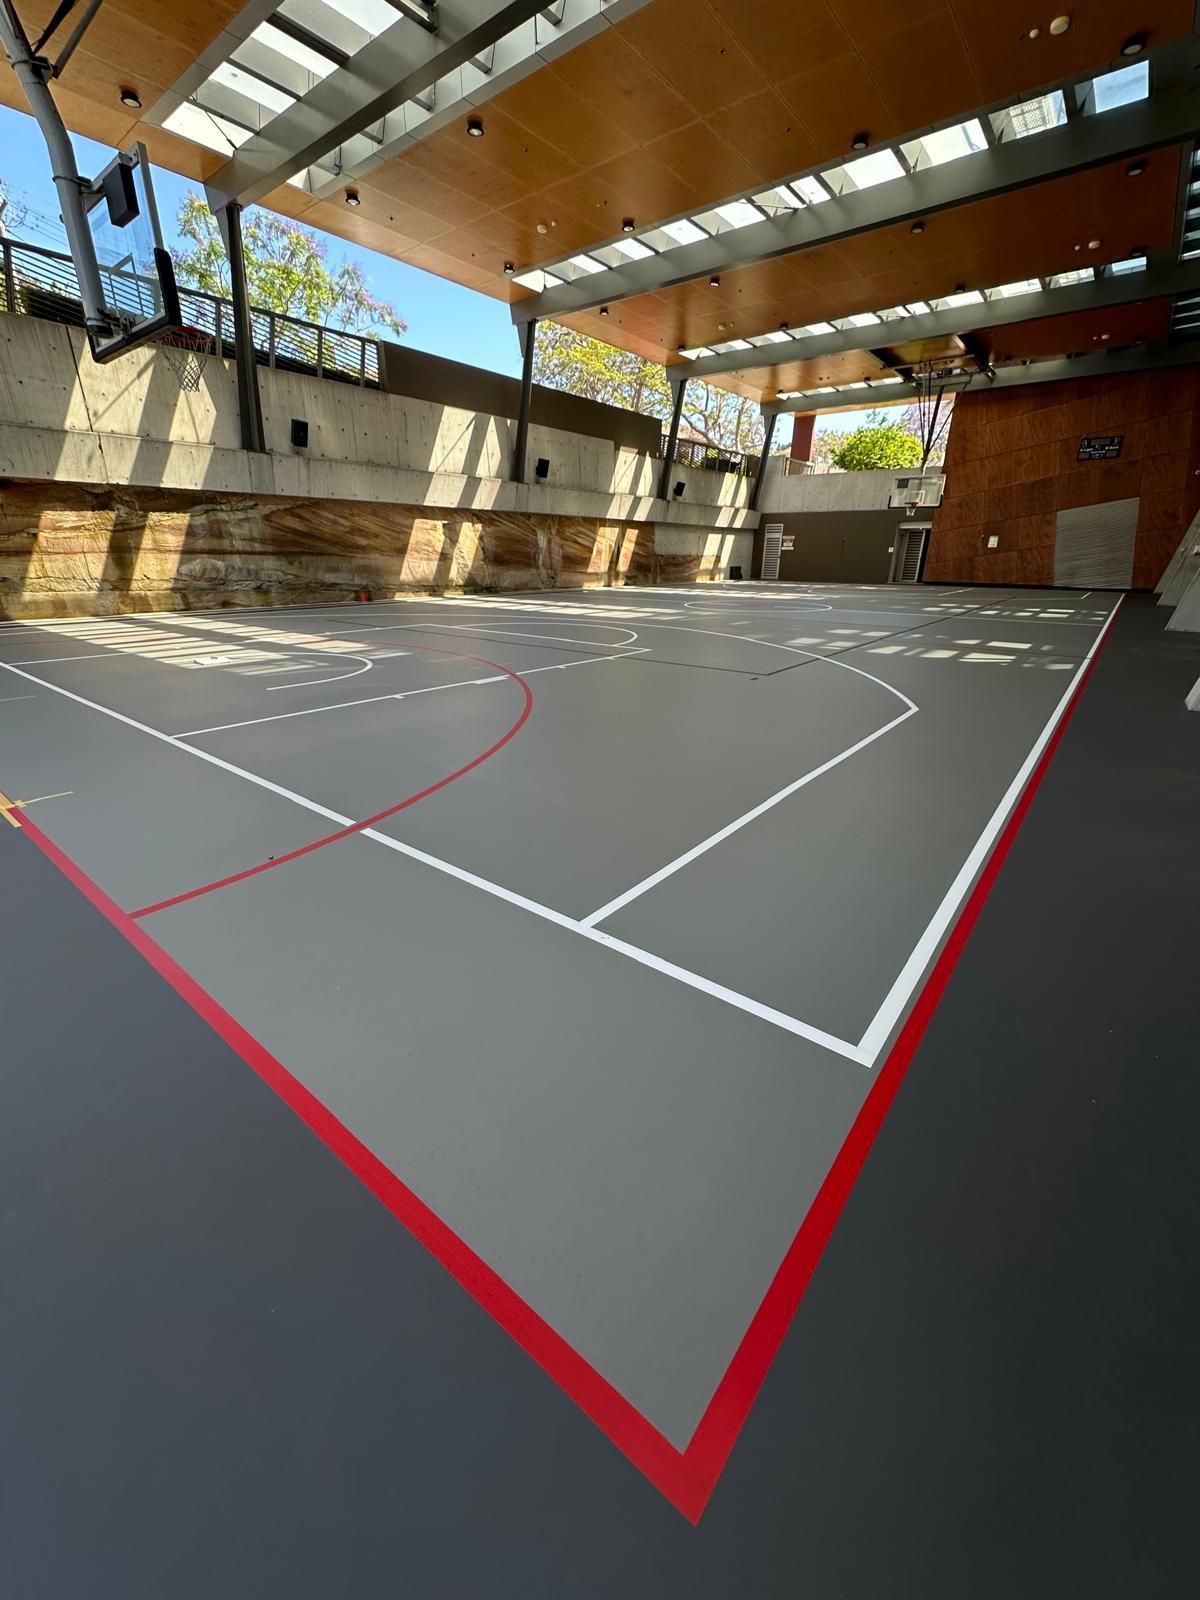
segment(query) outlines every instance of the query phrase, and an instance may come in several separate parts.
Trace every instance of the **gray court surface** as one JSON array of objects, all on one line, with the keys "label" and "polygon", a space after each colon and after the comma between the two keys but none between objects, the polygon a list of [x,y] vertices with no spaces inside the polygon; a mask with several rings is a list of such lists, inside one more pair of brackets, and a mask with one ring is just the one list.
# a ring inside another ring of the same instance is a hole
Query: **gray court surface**
[{"label": "gray court surface", "polygon": [[143,918],[145,928],[678,1448],[685,1447],[844,1138],[956,914],[1099,637],[1115,597],[1054,592],[732,585],[409,600],[364,606],[20,624],[0,628],[0,786],[125,909],[135,911],[279,856],[439,782],[504,739],[533,693],[532,713],[509,740],[459,779],[363,833]]}]

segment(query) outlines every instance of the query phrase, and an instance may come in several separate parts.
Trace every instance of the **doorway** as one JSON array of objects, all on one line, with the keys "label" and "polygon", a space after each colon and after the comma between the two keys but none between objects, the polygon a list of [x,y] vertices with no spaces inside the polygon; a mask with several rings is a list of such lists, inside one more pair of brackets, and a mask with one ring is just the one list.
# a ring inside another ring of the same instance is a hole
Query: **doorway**
[{"label": "doorway", "polygon": [[896,583],[917,583],[920,579],[931,523],[918,524],[906,521],[898,526],[894,548],[892,565],[889,581]]}]

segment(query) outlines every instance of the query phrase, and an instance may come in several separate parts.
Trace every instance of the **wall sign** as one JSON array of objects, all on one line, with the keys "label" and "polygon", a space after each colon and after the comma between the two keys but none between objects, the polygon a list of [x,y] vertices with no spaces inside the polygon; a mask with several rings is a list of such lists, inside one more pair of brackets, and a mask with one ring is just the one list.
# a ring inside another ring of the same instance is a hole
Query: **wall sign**
[{"label": "wall sign", "polygon": [[1091,461],[1117,459],[1120,455],[1123,442],[1123,435],[1114,435],[1110,436],[1087,436],[1081,439],[1077,457],[1078,461]]},{"label": "wall sign", "polygon": [[795,536],[792,534],[784,534],[782,540],[782,550],[785,552],[795,550]]}]

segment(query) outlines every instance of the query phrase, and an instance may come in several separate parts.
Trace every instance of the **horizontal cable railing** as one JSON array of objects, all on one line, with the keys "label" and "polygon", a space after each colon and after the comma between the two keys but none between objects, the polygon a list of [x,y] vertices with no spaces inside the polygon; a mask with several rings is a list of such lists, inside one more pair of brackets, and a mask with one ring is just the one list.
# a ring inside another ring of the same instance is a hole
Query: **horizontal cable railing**
[{"label": "horizontal cable railing", "polygon": [[688,467],[731,474],[743,477],[752,477],[757,469],[759,456],[690,440],[678,440],[672,458],[677,464]]},{"label": "horizontal cable railing", "polygon": [[[379,342],[353,333],[323,327],[282,313],[254,308],[251,318],[253,343],[257,360],[268,367],[378,388],[380,380]],[[3,237],[0,241],[0,309],[82,328],[85,322],[74,264],[71,256]],[[199,353],[231,358],[236,352],[232,301],[183,287],[179,291],[182,325],[178,333],[164,335],[165,342],[175,344],[184,341]],[[149,308],[140,304],[136,283],[123,274],[117,281],[115,304],[133,316],[146,313]]]}]

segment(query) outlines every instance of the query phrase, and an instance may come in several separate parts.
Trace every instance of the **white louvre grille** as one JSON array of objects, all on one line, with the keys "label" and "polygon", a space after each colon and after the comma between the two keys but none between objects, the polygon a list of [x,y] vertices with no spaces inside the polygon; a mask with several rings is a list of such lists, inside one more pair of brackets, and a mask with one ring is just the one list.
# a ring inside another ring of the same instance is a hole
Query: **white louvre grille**
[{"label": "white louvre grille", "polygon": [[1126,589],[1131,585],[1136,529],[1140,502],[1137,497],[1064,510],[1057,512],[1054,572],[1054,584],[1058,586],[1103,589]]},{"label": "white louvre grille", "polygon": [[761,576],[762,580],[773,581],[778,579],[782,544],[783,523],[771,523],[764,526],[764,543]]}]

